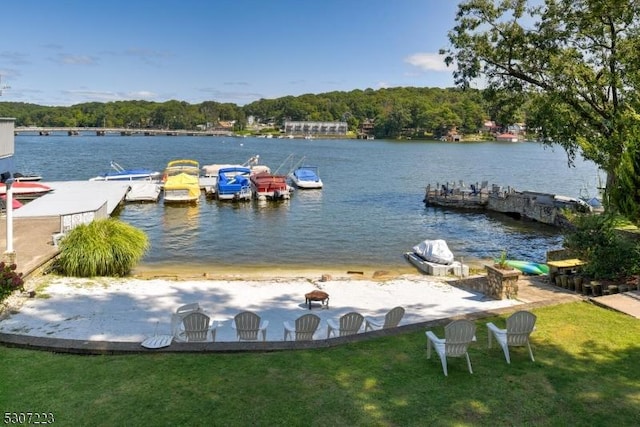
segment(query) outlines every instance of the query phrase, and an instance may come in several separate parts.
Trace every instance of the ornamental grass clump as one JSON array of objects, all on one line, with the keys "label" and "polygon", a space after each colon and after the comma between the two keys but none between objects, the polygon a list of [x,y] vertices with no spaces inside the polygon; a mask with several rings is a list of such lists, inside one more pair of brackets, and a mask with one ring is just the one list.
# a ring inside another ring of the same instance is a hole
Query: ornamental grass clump
[{"label": "ornamental grass clump", "polygon": [[16,272],[17,267],[15,263],[9,265],[4,262],[0,262],[0,302],[5,299],[15,291],[20,290],[20,291],[24,290],[24,285],[23,274]]},{"label": "ornamental grass clump", "polygon": [[71,230],[60,243],[60,253],[55,266],[58,273],[69,276],[84,277],[107,276],[126,276],[148,250],[149,244],[147,235],[143,231],[116,219],[103,219],[80,225]]}]

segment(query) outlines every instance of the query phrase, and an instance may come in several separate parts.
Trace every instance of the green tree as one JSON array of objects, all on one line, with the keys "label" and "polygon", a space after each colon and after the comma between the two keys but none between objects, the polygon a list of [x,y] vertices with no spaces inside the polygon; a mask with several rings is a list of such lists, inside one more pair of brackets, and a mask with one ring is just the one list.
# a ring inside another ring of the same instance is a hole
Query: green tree
[{"label": "green tree", "polygon": [[[455,27],[449,33],[450,47],[441,51],[448,65],[455,64],[454,79],[459,86],[468,87],[481,77],[491,93],[500,94],[503,101],[513,107],[523,104],[523,99],[527,99],[527,127],[538,129],[541,139],[564,146],[572,163],[578,153],[600,166],[607,174],[608,206],[626,213],[614,190],[619,184],[620,165],[629,145],[629,134],[624,130],[633,121],[637,121],[638,93],[640,86],[640,0],[548,0],[542,1],[512,0],[467,0],[459,4]],[[504,108],[501,112],[505,118],[509,109]],[[514,115],[518,108],[511,108]]]}]

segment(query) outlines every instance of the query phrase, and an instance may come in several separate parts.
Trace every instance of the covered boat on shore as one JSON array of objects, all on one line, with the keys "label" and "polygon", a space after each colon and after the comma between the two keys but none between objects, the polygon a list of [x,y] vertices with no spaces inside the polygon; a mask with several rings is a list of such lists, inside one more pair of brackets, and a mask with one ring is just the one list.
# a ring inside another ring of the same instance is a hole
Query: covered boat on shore
[{"label": "covered boat on shore", "polygon": [[445,276],[451,274],[461,277],[467,277],[469,274],[469,267],[458,261],[454,261],[454,256],[448,247],[445,241],[440,239],[434,240],[427,239],[413,247],[411,252],[405,252],[405,259],[425,274],[436,276]]}]

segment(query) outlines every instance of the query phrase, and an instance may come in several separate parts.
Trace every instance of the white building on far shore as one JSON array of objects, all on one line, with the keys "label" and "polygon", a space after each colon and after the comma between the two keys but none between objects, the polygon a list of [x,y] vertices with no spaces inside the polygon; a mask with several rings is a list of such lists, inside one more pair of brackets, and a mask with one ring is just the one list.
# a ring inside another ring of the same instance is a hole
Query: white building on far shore
[{"label": "white building on far shore", "polygon": [[342,136],[347,134],[348,126],[346,122],[331,122],[309,121],[284,121],[284,133],[287,135],[331,136]]}]

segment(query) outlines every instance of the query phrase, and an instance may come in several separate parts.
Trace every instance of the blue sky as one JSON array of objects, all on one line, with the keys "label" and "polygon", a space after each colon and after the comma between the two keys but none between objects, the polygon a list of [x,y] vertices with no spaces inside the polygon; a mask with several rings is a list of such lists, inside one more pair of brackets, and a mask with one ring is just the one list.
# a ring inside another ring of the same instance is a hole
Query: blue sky
[{"label": "blue sky", "polygon": [[121,100],[143,100],[161,102],[174,99],[194,104],[206,101],[228,102],[243,105],[262,98],[384,87],[453,87],[452,70],[445,68],[437,51],[448,45],[447,33],[453,26],[458,2],[453,0],[115,0],[104,1],[74,0],[7,0],[0,7],[0,72],[4,88],[0,101],[28,102],[43,105],[65,106],[87,102],[105,102]]}]

